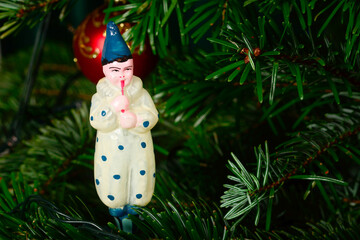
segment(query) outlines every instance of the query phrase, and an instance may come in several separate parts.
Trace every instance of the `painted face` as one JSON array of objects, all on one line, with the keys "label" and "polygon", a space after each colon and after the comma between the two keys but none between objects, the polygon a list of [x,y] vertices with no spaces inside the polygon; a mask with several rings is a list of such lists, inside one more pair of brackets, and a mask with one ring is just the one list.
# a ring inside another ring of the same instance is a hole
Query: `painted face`
[{"label": "painted face", "polygon": [[120,88],[121,88],[121,82],[124,81],[124,86],[126,86],[130,83],[133,76],[133,59],[130,59],[125,62],[119,62],[115,61],[111,63],[107,64],[103,66],[103,72],[106,78],[114,85]]}]

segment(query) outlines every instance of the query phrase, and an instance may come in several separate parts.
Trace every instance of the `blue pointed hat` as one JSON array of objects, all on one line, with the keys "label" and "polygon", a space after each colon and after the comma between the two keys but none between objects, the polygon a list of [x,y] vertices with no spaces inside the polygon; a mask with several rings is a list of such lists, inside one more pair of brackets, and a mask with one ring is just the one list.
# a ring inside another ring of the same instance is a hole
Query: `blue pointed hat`
[{"label": "blue pointed hat", "polygon": [[127,56],[131,56],[131,53],[126,43],[122,37],[118,28],[114,22],[110,21],[107,25],[105,42],[104,43],[102,54],[102,58],[101,60],[104,66],[104,62],[106,63],[111,62],[118,58],[121,58]]}]

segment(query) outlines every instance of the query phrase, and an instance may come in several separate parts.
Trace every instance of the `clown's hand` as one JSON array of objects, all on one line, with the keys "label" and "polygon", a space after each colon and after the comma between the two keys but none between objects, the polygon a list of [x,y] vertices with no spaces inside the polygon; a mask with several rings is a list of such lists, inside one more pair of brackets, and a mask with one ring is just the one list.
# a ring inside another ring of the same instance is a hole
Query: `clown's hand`
[{"label": "clown's hand", "polygon": [[125,112],[120,114],[120,124],[122,128],[128,129],[133,128],[135,127],[137,122],[137,118],[135,114],[134,113],[129,111],[125,111]]}]

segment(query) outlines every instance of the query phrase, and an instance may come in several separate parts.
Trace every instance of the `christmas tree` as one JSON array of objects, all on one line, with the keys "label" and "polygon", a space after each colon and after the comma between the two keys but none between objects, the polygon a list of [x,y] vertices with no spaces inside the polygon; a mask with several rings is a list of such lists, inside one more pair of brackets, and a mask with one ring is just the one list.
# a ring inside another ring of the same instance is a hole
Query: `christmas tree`
[{"label": "christmas tree", "polygon": [[[0,0],[1,65],[0,98],[1,153],[0,162],[0,233],[1,239],[360,239],[359,215],[360,114],[359,67],[360,37],[360,5],[357,0],[262,0],[183,0],[76,1],[68,0]],[[95,133],[89,122],[90,99],[95,92],[95,85],[83,75],[93,75],[93,68],[77,68],[72,43],[76,28],[85,17],[94,14],[94,8],[104,15],[104,24],[110,21],[131,26],[123,35],[137,54],[155,55],[135,66],[140,69],[157,62],[150,74],[142,77],[145,87],[153,98],[159,113],[159,122],[152,131],[156,160],[156,181],[155,192],[150,204],[136,210],[140,216],[129,216],[136,228],[131,234],[120,230],[96,194],[93,172]]]}]

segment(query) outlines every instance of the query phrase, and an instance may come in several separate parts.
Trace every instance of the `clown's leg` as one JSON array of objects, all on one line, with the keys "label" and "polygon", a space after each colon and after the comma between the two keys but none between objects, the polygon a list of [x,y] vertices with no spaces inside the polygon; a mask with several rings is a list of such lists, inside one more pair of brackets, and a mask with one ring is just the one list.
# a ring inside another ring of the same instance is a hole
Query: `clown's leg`
[{"label": "clown's leg", "polygon": [[[121,219],[127,215],[124,214],[126,214],[124,210],[121,208],[109,208],[109,211],[110,215],[114,217],[116,225],[119,228],[117,229],[122,229],[121,224]],[[120,222],[119,220],[120,218]]]},{"label": "clown's leg", "polygon": [[120,218],[121,220],[122,227],[123,231],[131,233],[135,230],[131,220],[128,216],[130,215],[134,215],[135,216],[139,214],[135,211],[135,209],[139,208],[131,205],[126,205],[123,210],[124,214],[123,217]]},{"label": "clown's leg", "polygon": [[133,226],[132,222],[129,218],[125,217],[122,220],[121,218],[122,230],[125,232],[129,233],[133,233],[132,230],[133,230]]}]

